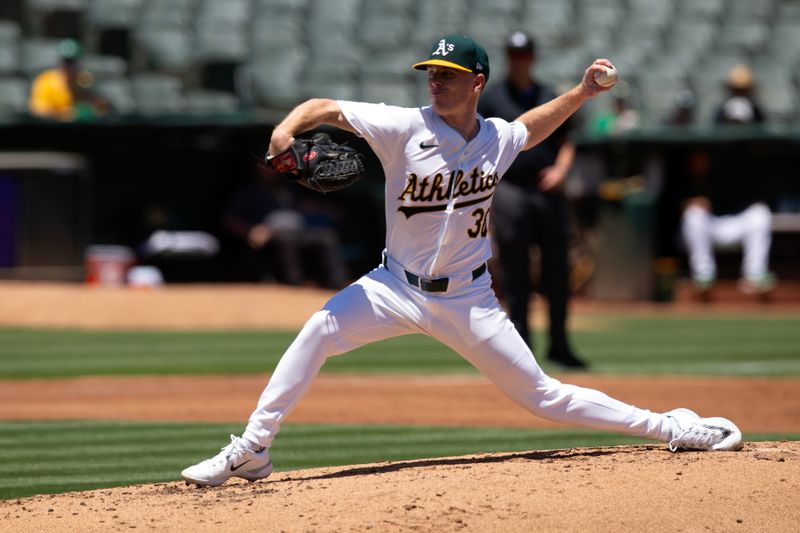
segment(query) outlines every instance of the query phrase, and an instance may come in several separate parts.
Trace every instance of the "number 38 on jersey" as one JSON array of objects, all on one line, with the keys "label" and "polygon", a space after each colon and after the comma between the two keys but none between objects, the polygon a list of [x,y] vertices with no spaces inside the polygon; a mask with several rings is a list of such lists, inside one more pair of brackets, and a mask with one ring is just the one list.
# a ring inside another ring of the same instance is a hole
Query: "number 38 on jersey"
[{"label": "number 38 on jersey", "polygon": [[490,209],[479,208],[470,213],[475,219],[475,225],[466,232],[470,238],[486,237],[488,233],[488,221],[490,212]]}]

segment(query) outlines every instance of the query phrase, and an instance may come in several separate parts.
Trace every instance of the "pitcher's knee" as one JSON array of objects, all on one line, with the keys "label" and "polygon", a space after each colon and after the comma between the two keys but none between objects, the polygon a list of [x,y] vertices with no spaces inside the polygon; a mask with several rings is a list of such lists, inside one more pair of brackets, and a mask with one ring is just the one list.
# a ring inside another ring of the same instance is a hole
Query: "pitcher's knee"
[{"label": "pitcher's knee", "polygon": [[683,225],[693,228],[706,226],[711,217],[711,213],[706,208],[696,204],[689,204],[683,212],[682,219]]},{"label": "pitcher's knee", "polygon": [[756,231],[769,231],[771,227],[771,223],[772,215],[767,205],[762,203],[758,203],[751,206],[747,209],[747,217],[751,228]]},{"label": "pitcher's knee", "polygon": [[307,321],[298,336],[298,340],[308,345],[314,345],[328,356],[332,354],[335,341],[339,329],[335,319],[329,311],[325,310],[321,310],[314,313]]}]

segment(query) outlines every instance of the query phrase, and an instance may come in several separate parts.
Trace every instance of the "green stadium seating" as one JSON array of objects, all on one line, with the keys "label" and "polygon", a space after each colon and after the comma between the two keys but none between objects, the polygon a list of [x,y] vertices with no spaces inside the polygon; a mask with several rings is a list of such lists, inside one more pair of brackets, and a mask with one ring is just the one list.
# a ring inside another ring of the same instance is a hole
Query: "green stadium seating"
[{"label": "green stadium seating", "polygon": [[60,62],[60,57],[58,49],[59,40],[39,38],[33,38],[29,39],[24,39],[21,43],[20,65],[23,73],[30,78],[33,78],[44,70],[58,66]]},{"label": "green stadium seating", "polygon": [[108,56],[93,54],[86,54],[81,60],[81,66],[92,73],[96,79],[121,78],[125,76],[127,72],[127,62],[121,58],[114,56]]},{"label": "green stadium seating", "polygon": [[107,78],[98,80],[95,87],[96,92],[110,103],[112,113],[122,115],[136,113],[136,102],[133,96],[133,92],[130,81],[125,78]]},{"label": "green stadium seating", "polygon": [[132,90],[137,112],[146,115],[154,116],[181,113],[185,110],[185,101],[182,93],[183,87],[181,80],[176,76],[165,74],[148,73],[135,75],[132,80]]},{"label": "green stadium seating", "polygon": [[225,92],[194,89],[185,92],[185,112],[197,115],[215,115],[231,113],[237,111],[239,104],[238,99],[230,93]]},{"label": "green stadium seating", "polygon": [[18,114],[23,113],[27,110],[28,88],[29,84],[25,79],[16,77],[4,77],[0,79],[0,118],[6,118]]},{"label": "green stadium seating", "polygon": [[[20,24],[0,22],[0,76],[21,73],[29,78],[57,62],[55,34],[44,18],[59,11],[70,13],[88,52],[85,65],[99,78],[133,78],[151,72],[172,74],[184,80],[188,91],[199,90],[195,107],[186,96],[184,110],[202,109],[209,78],[225,77],[227,91],[236,86],[236,95],[249,106],[287,107],[309,94],[377,99],[408,103],[427,101],[424,76],[414,74],[408,66],[423,56],[434,39],[446,33],[467,33],[480,40],[490,54],[495,82],[505,69],[504,38],[514,29],[524,29],[535,35],[540,53],[536,76],[555,85],[574,83],[590,60],[602,56],[614,60],[641,108],[645,123],[658,123],[671,101],[669,91],[682,89],[689,80],[705,121],[722,96],[724,78],[733,60],[753,65],[758,79],[769,80],[769,115],[779,121],[800,120],[797,109],[800,77],[800,0],[514,0],[246,0],[2,0],[0,15],[21,20],[25,33],[20,37]],[[773,84],[772,70],[788,72],[788,80]],[[672,81],[656,86],[645,81],[653,78]],[[220,110],[230,105],[230,94],[220,100]],[[136,99],[120,97],[128,110]],[[121,56],[122,62],[106,58],[110,55]],[[112,84],[118,95],[127,92]],[[132,82],[127,93],[134,94]]]}]

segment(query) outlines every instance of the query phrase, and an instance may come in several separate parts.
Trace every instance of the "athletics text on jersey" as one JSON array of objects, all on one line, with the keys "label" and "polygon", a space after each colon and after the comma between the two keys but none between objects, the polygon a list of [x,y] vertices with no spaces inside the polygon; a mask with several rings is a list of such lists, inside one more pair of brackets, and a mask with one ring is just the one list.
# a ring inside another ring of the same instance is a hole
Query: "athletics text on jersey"
[{"label": "athletics text on jersey", "polygon": [[382,163],[386,177],[386,245],[388,254],[408,270],[423,276],[439,277],[471,271],[491,257],[491,249],[487,232],[492,195],[500,179],[527,141],[527,132],[521,123],[477,117],[480,128],[477,136],[468,142],[429,108],[402,108],[384,105],[339,101],[339,105],[344,116],[360,135],[366,139]]}]

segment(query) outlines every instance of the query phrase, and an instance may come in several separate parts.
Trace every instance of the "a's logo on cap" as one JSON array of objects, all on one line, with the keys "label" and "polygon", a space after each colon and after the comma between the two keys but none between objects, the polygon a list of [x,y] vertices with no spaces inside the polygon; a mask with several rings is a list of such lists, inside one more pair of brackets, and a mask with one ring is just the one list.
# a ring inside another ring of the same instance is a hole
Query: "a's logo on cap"
[{"label": "a's logo on cap", "polygon": [[448,43],[444,39],[440,39],[437,49],[431,55],[440,55],[445,56],[454,50],[454,44]]},{"label": "a's logo on cap", "polygon": [[477,63],[475,68],[477,69],[475,70],[483,70],[483,65],[481,63]]}]

